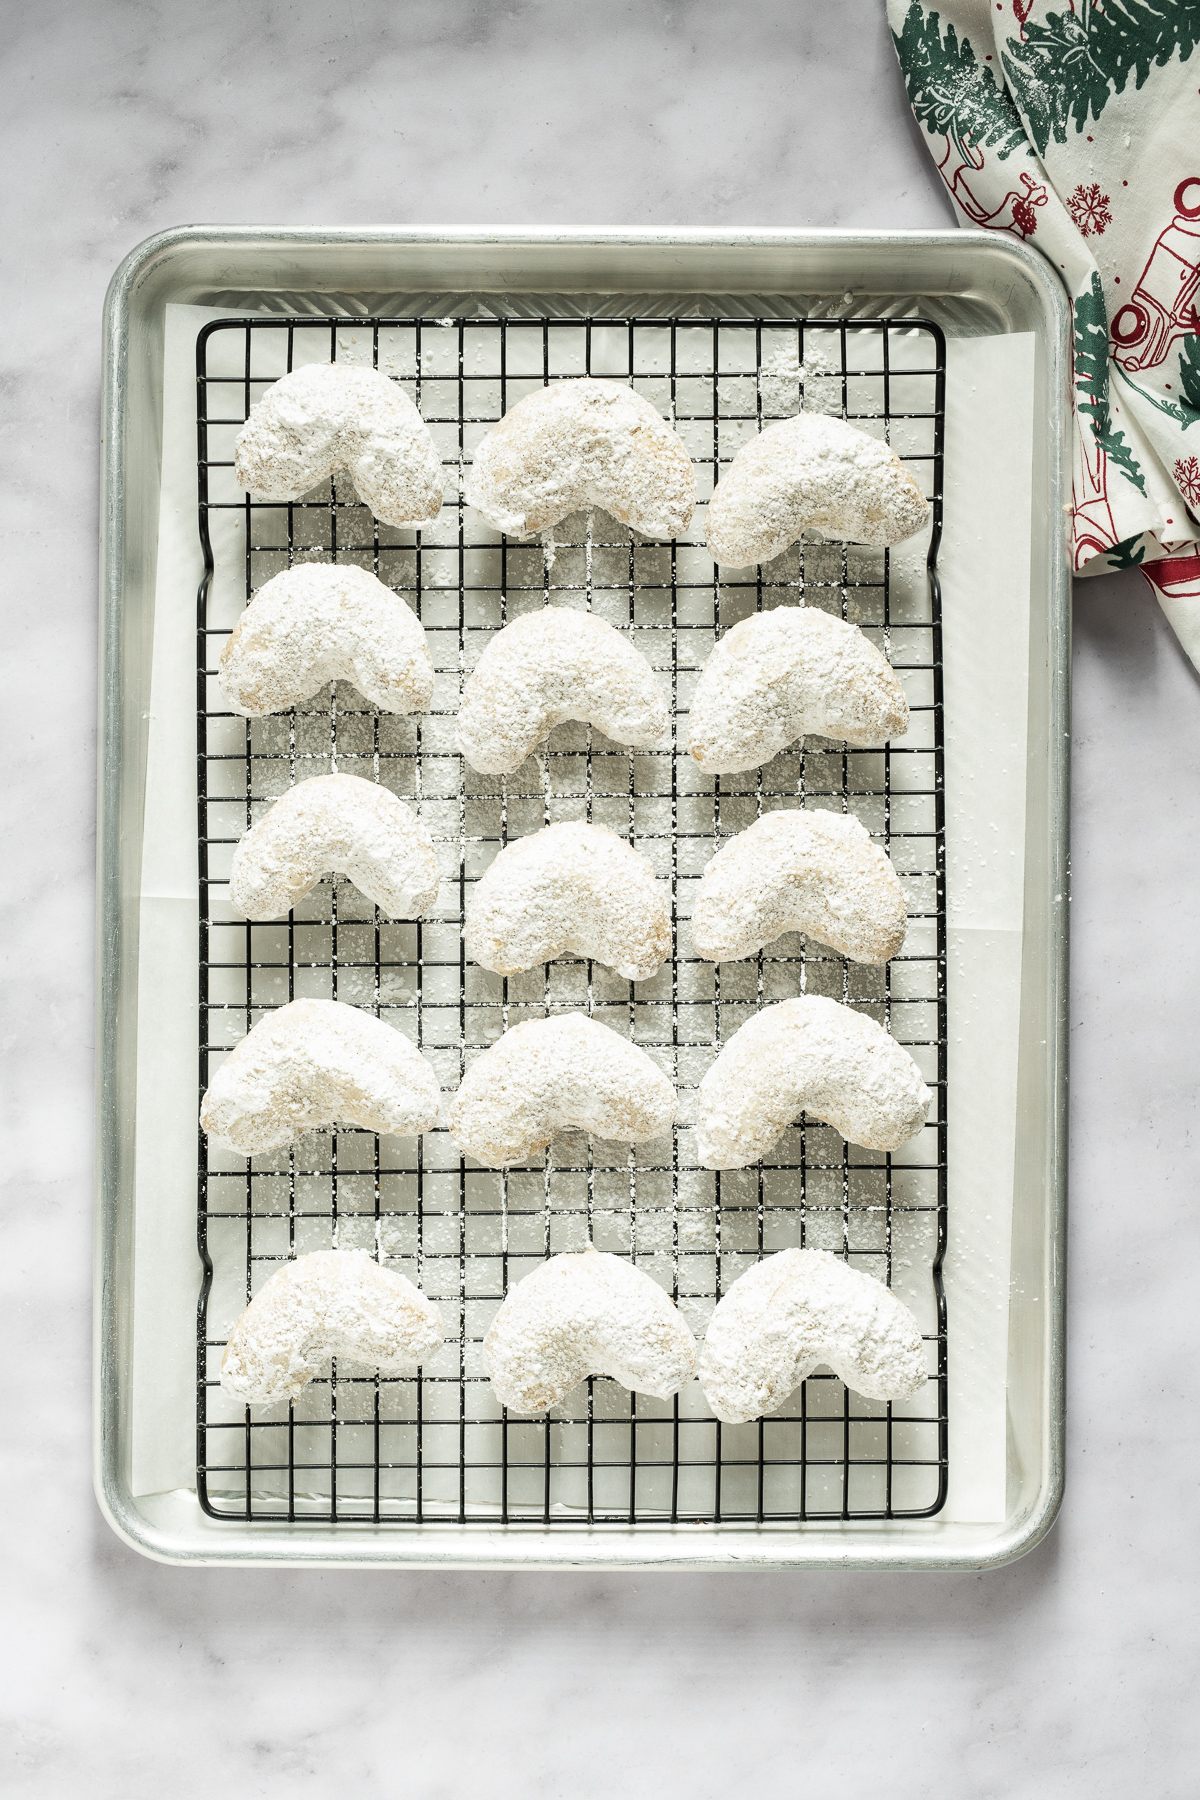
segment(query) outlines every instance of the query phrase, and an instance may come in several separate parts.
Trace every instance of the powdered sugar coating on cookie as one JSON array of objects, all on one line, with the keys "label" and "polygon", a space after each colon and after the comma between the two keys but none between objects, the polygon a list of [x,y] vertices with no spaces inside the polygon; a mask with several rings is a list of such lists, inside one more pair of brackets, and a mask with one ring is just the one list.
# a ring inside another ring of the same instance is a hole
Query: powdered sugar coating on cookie
[{"label": "powdered sugar coating on cookie", "polygon": [[298,499],[332,474],[344,469],[349,473],[359,496],[379,519],[394,526],[427,524],[441,511],[444,471],[429,431],[404,389],[376,370],[351,364],[313,363],[288,373],[275,382],[253,407],[235,442],[235,475],[238,484],[260,500],[283,502]]},{"label": "powdered sugar coating on cookie", "polygon": [[217,678],[218,689],[233,711],[249,718],[279,712],[305,701],[331,680],[348,680],[378,711],[401,714],[426,711],[433,695],[434,671],[422,628],[409,606],[368,571],[353,564],[299,564],[274,576],[254,595],[223,648]]},{"label": "powdered sugar coating on cookie", "polygon": [[599,961],[629,981],[646,980],[655,973],[671,951],[670,897],[645,857],[612,831],[592,824],[569,822],[551,825],[502,849],[477,884],[467,904],[465,934],[467,956],[484,967],[507,976],[567,954]]},{"label": "powdered sugar coating on cookie", "polygon": [[476,450],[465,486],[466,499],[497,529],[512,537],[526,537],[553,526],[574,510],[596,504],[646,537],[672,539],[685,533],[695,505],[695,477],[689,456],[677,435],[651,404],[626,384],[587,377],[557,381],[521,399],[486,435]]},{"label": "powdered sugar coating on cookie", "polygon": [[628,637],[598,616],[566,607],[547,606],[537,612],[520,615],[491,638],[464,688],[456,726],[459,749],[473,768],[482,773],[513,773],[554,727],[572,719],[588,722],[616,742],[638,748],[663,742],[670,726],[666,697],[646,659]]},{"label": "powdered sugar coating on cookie", "polygon": [[328,871],[346,875],[389,919],[417,918],[429,910],[438,896],[438,869],[431,835],[412,809],[382,785],[349,775],[335,774],[305,779],[286,791],[239,841],[232,861],[229,896],[233,909],[242,916],[261,921],[284,917]]},{"label": "powdered sugar coating on cookie", "polygon": [[804,735],[819,735],[863,747],[874,747],[907,731],[910,709],[891,665],[859,628],[816,608],[783,606],[757,613],[735,625],[720,639],[704,665],[694,696],[689,721],[690,753],[706,773],[737,772],[759,766]]},{"label": "powdered sugar coating on cookie", "polygon": [[381,1134],[412,1137],[430,1129],[436,1120],[441,1096],[433,1069],[403,1034],[367,1012],[337,1001],[300,998],[263,1017],[216,1070],[201,1107],[200,1123],[212,1142],[246,1156],[272,1151],[289,1143],[308,1130],[335,1124],[353,1126]]},{"label": "powdered sugar coating on cookie", "polygon": [[715,962],[747,958],[786,932],[799,930],[858,963],[882,963],[899,952],[907,929],[904,891],[890,860],[856,817],[817,809],[787,809],[768,813],[727,842],[706,866],[697,893],[692,920],[693,942],[699,955]]},{"label": "powdered sugar coating on cookie", "polygon": [[798,540],[805,529],[816,528],[831,538],[886,547],[909,537],[926,525],[930,508],[918,484],[887,444],[838,419],[805,412],[770,425],[740,450],[719,481],[708,507],[706,543],[716,562],[737,568],[768,562]]},{"label": "powdered sugar coating on cookie", "polygon": [[444,1339],[444,1325],[439,1311],[406,1276],[383,1268],[364,1251],[314,1252],[286,1263],[271,1276],[238,1319],[221,1359],[221,1387],[250,1406],[294,1398],[332,1357],[344,1357],[389,1374],[409,1373],[437,1351]]},{"label": "powdered sugar coating on cookie", "polygon": [[576,1013],[517,1023],[470,1065],[448,1111],[447,1122],[455,1146],[491,1168],[520,1162],[543,1150],[561,1130],[579,1129],[602,1139],[634,1143],[662,1136],[670,1130],[676,1114],[675,1088],[646,1052],[607,1026]]},{"label": "powdered sugar coating on cookie", "polygon": [[924,1124],[932,1098],[912,1057],[872,1018],[823,996],[803,996],[767,1006],[738,1028],[701,1081],[698,1092],[697,1137],[701,1165],[715,1169],[740,1168],[761,1160],[803,1111],[834,1127],[851,1143],[886,1152],[906,1143]]},{"label": "powdered sugar coating on cookie", "polygon": [[667,1399],[692,1377],[696,1362],[696,1345],[688,1325],[663,1289],[653,1279],[626,1260],[589,1248],[582,1253],[555,1255],[511,1288],[484,1339],[484,1361],[500,1404],[525,1415],[543,1412],[560,1401],[588,1375],[608,1376],[632,1391]]},{"label": "powdered sugar coating on cookie", "polygon": [[927,1379],[926,1357],[919,1328],[909,1309],[881,1282],[826,1252],[792,1248],[767,1257],[741,1275],[721,1298],[710,1320],[697,1371],[708,1403],[718,1419],[729,1424],[744,1423],[776,1411],[819,1364],[826,1364],[852,1391],[872,1400],[906,1400],[921,1390]]}]

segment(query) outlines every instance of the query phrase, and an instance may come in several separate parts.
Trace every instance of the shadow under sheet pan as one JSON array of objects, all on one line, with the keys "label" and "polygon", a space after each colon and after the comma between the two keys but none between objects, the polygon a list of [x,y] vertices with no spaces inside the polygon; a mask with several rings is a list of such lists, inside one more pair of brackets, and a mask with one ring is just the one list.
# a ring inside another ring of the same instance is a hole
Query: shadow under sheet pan
[{"label": "shadow under sheet pan", "polygon": [[[1061,1488],[1061,1419],[1067,618],[1062,533],[1062,296],[1037,257],[983,234],[499,235],[192,231],[166,234],[132,253],[110,291],[104,584],[97,1489],[113,1526],[137,1548],[166,1560],[554,1566],[983,1566],[1022,1553],[1049,1527]],[[544,1257],[588,1242],[634,1259],[670,1291],[699,1338],[719,1294],[760,1256],[794,1243],[833,1250],[894,1286],[922,1323],[931,1378],[906,1405],[866,1402],[820,1370],[775,1415],[746,1427],[720,1426],[694,1383],[666,1403],[593,1379],[542,1420],[506,1417],[486,1381],[480,1343],[504,1291]],[[681,1111],[673,1137],[632,1150],[567,1134],[534,1166],[496,1173],[461,1159],[443,1128],[412,1141],[337,1130],[248,1163],[197,1145],[197,1102],[220,1058],[270,1009],[305,994],[363,1005],[411,1036],[452,1094],[466,1063],[518,1020],[583,1010],[638,1041],[677,1083]],[[646,545],[599,511],[564,520],[548,546],[507,542],[459,499],[461,473],[490,422],[545,380],[586,373],[629,381],[674,421],[696,465],[701,503],[686,542]],[[915,1055],[936,1098],[925,1132],[893,1157],[858,1150],[817,1122],[797,1122],[761,1167],[719,1174],[698,1167],[694,1090],[718,1046],[759,1006],[798,992],[828,994],[876,1017]],[[704,777],[685,750],[689,695],[716,635],[757,608],[803,602],[859,623],[898,668],[914,718],[905,740],[869,754],[812,738],[748,776]],[[716,846],[764,812],[790,804],[854,812],[889,851],[905,885],[911,926],[901,955],[883,968],[859,967],[796,935],[742,964],[709,965],[690,950],[694,885]],[[646,983],[567,959],[503,980],[465,960],[460,929],[472,886],[502,844],[561,818],[607,824],[647,854],[674,897],[674,956]],[[250,595],[289,563],[335,560],[370,568],[418,611],[438,673],[429,714],[380,716],[342,683],[290,713],[248,722],[227,712],[212,677],[221,645]],[[889,439],[934,499],[933,533],[892,553],[807,541],[755,573],[718,571],[703,547],[704,500],[742,442],[802,403]],[[232,442],[251,403],[288,367],[333,359],[379,366],[417,400],[447,466],[447,504],[423,533],[381,527],[346,482],[280,507],[253,503],[232,482]],[[590,608],[633,636],[672,695],[672,746],[632,754],[582,726],[564,726],[512,777],[476,776],[454,751],[460,683],[500,625],[547,602]],[[239,1310],[282,1259],[327,1247],[361,1247],[420,1282],[448,1322],[443,1351],[410,1379],[335,1365],[288,1407],[236,1409],[218,1386],[221,1349]],[[285,922],[250,926],[228,908],[228,863],[238,836],[289,784],[334,769],[382,782],[418,808],[436,840],[442,887],[424,922],[391,924],[347,883],[324,880]],[[988,494],[988,441],[1020,450],[1015,487]],[[989,507],[1008,544],[998,559],[978,550]],[[180,521],[185,455],[191,531]]]}]

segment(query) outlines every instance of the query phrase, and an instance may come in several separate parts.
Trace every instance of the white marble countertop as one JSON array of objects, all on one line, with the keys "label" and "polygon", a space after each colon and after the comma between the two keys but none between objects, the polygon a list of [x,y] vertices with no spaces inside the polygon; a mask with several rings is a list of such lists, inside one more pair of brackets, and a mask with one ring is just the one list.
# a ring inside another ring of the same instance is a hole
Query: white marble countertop
[{"label": "white marble countertop", "polygon": [[1070,1406],[1068,1497],[1050,1539],[1016,1566],[988,1575],[626,1577],[183,1572],[142,1561],[116,1541],[92,1501],[89,1461],[94,742],[99,324],[104,286],[124,252],[155,230],[182,222],[944,225],[950,212],[908,114],[878,0],[823,6],[776,0],[505,0],[305,0],[299,5],[44,2],[7,12],[4,33],[4,509],[7,699],[3,1072],[7,1133],[0,1284],[7,1367],[25,1370],[4,1434],[0,1769],[9,1791],[35,1796],[386,1794],[453,1796],[837,1793],[841,1797],[1194,1795],[1196,1403],[1200,1324],[1190,1290],[1200,1237],[1194,1007],[1199,963],[1200,684],[1136,574],[1083,585],[1076,605]]}]

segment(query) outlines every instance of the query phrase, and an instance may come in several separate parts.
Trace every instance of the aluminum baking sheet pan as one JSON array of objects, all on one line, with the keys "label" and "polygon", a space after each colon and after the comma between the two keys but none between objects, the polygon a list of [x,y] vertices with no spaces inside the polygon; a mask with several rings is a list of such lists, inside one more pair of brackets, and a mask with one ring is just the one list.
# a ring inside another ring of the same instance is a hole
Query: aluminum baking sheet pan
[{"label": "aluminum baking sheet pan", "polygon": [[[669,1565],[812,1562],[971,1565],[1019,1553],[1052,1518],[1059,1485],[1062,954],[1065,720],[1057,343],[1059,294],[1035,260],[981,236],[696,238],[336,237],[194,232],[144,246],[113,284],[109,370],[119,471],[110,463],[105,625],[109,747],[105,821],[124,820],[124,862],[103,847],[102,1143],[98,1489],[115,1525],[142,1549],[174,1559]],[[248,595],[291,554],[363,558],[419,605],[441,670],[431,718],[392,741],[341,692],[289,723],[234,724],[201,683],[203,889],[196,858],[196,344],[215,391],[234,395],[208,418],[244,417],[246,353],[267,380],[287,341],[294,359],[376,359],[419,395],[453,477],[513,384],[584,370],[627,376],[678,419],[706,487],[747,429],[796,405],[795,362],[807,371],[806,403],[878,423],[935,485],[934,453],[945,451],[944,631],[939,631],[918,545],[884,559],[814,544],[747,583],[718,583],[700,547],[637,548],[602,515],[567,522],[554,555],[506,547],[452,500],[429,533],[378,533],[352,503],[253,516],[225,488],[234,424],[202,435],[216,568],[204,623],[216,648]],[[375,1005],[419,1038],[451,1092],[463,1063],[509,1019],[577,1005],[622,1021],[679,1080],[682,1125],[665,1157],[564,1140],[542,1169],[501,1177],[463,1167],[441,1133],[412,1156],[319,1138],[277,1169],[214,1166],[200,1190],[213,1274],[196,1337],[196,1046],[234,1042],[281,982]],[[464,781],[451,736],[458,682],[490,628],[547,598],[600,609],[634,632],[673,690],[679,717],[712,634],[757,605],[799,599],[845,611],[886,643],[918,711],[906,752],[870,763],[816,745],[747,782],[698,782],[686,754],[648,764],[569,727],[513,782]],[[536,1425],[499,1419],[477,1348],[505,1280],[587,1236],[643,1260],[702,1329],[715,1296],[754,1256],[792,1241],[826,1244],[887,1276],[920,1315],[931,1348],[929,1395],[905,1409],[868,1407],[820,1377],[766,1426],[718,1432],[696,1387],[664,1408],[599,1382]],[[768,1171],[716,1183],[695,1168],[688,1126],[691,1095],[711,1049],[753,1005],[805,986],[875,1009],[924,1061],[947,1101],[914,1153],[872,1160],[811,1125],[790,1135]],[[884,987],[798,943],[717,979],[687,954],[689,889],[713,844],[766,806],[798,802],[855,809],[889,844],[920,915]],[[662,992],[567,963],[496,989],[461,961],[458,932],[468,886],[504,835],[579,815],[629,830],[674,886],[680,952]],[[316,894],[284,950],[234,923],[223,901],[221,856],[280,781],[331,767],[331,756],[421,802],[445,862],[438,908],[412,944],[387,943],[345,887]],[[420,1381],[380,1385],[360,1370],[314,1386],[294,1418],[232,1415],[212,1381],[225,1331],[274,1256],[360,1241],[421,1278],[452,1322],[451,1340]],[[215,325],[240,312],[345,318],[343,326]],[[945,1315],[934,1277],[945,1223]],[[199,917],[205,918],[204,980],[195,973]]]}]

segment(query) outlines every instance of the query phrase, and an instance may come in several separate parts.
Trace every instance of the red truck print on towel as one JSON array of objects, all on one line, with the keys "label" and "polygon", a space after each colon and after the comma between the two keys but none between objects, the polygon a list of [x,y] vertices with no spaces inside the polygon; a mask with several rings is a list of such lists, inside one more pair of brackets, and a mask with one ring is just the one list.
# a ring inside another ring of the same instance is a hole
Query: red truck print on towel
[{"label": "red truck print on towel", "polygon": [[1200,554],[1190,553],[1139,563],[1141,572],[1160,597],[1167,600],[1200,599]]},{"label": "red truck print on towel", "polygon": [[1196,308],[1200,282],[1200,177],[1189,177],[1179,184],[1174,193],[1175,216],[1160,234],[1132,294],[1111,321],[1114,360],[1130,373],[1161,365],[1178,338],[1200,333],[1200,314]]},{"label": "red truck print on towel", "polygon": [[1010,189],[995,209],[990,211],[973,193],[965,177],[968,170],[979,171],[985,167],[985,158],[968,138],[960,145],[954,137],[947,137],[945,154],[938,164],[938,169],[954,201],[972,224],[985,229],[1012,231],[1027,239],[1036,231],[1037,219],[1035,209],[1047,205],[1049,197],[1048,189],[1023,170],[1019,177],[1022,191]]}]

